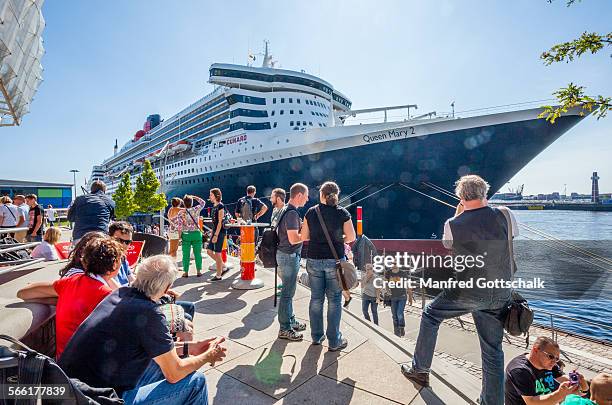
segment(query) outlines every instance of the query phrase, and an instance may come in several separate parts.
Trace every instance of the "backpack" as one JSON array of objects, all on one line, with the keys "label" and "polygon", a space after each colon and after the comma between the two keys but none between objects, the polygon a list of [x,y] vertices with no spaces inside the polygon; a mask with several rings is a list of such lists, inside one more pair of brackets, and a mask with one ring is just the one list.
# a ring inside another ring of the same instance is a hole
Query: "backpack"
[{"label": "backpack", "polygon": [[75,405],[116,404],[124,404],[123,400],[119,398],[113,388],[94,388],[76,379],[69,378],[54,360],[33,350],[21,342],[7,335],[0,335],[0,339],[7,341],[20,348],[20,350],[11,349],[6,345],[0,345],[0,399],[2,404],[8,404],[33,405],[37,403],[37,397],[26,397],[22,399],[13,398],[10,394],[19,394],[17,390],[27,384],[43,395],[41,399],[43,404],[63,404],[67,402]]},{"label": "backpack", "polygon": [[244,197],[241,203],[240,212],[241,216],[244,221],[252,221],[253,219],[253,200],[252,198],[248,198]]},{"label": "backpack", "polygon": [[277,231],[285,214],[290,211],[298,211],[293,208],[291,209],[286,208],[280,215],[276,227],[266,229],[262,234],[261,240],[258,246],[257,253],[262,263],[264,268],[274,268],[277,266],[276,255],[280,239]]},{"label": "backpack", "polygon": [[225,209],[225,213],[223,218],[222,225],[223,229],[229,229],[229,226],[232,222],[233,218],[229,211],[230,210]]}]

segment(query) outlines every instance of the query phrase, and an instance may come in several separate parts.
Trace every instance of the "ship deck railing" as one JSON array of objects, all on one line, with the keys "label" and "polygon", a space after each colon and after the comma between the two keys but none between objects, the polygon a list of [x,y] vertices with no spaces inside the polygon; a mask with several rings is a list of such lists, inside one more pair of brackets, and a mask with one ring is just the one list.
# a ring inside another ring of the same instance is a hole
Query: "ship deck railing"
[{"label": "ship deck railing", "polygon": [[[373,116],[365,118],[357,118],[351,117],[351,111],[342,114],[348,117],[344,125],[356,125],[360,123],[367,124],[372,123],[395,122],[419,120],[419,121],[432,120],[453,119],[468,118],[478,116],[516,111],[533,108],[539,108],[547,105],[554,104],[556,99],[543,99],[537,100],[478,108],[455,111],[434,111],[435,114],[429,113],[416,116],[411,116],[406,114],[396,115],[387,115],[386,110],[383,116]],[[371,114],[385,110],[387,108],[373,108]],[[356,110],[359,111],[367,111],[365,110]]]}]

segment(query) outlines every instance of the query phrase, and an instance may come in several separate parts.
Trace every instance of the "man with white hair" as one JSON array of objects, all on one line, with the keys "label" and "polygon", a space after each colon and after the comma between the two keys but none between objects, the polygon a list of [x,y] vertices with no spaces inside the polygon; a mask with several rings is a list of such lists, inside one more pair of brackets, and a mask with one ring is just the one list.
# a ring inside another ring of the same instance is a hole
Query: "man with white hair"
[{"label": "man with white hair", "polygon": [[222,347],[223,337],[216,337],[200,341],[174,343],[164,315],[159,310],[159,300],[174,283],[178,270],[172,256],[158,255],[143,260],[137,267],[136,278],[130,287],[121,287],[103,300],[76,331],[59,360],[60,367],[72,378],[77,378],[93,387],[113,387],[126,404],[162,403],[167,404],[208,404],[208,396],[205,376],[197,370],[207,363],[214,364],[224,359],[226,349]]},{"label": "man with white hair", "polygon": [[[471,313],[473,318],[480,342],[483,368],[483,384],[480,399],[482,405],[502,404],[504,400],[504,355],[502,350],[503,324],[500,316],[510,300],[512,290],[503,285],[498,288],[478,288],[476,279],[508,281],[512,279],[512,259],[510,255],[508,235],[515,236],[519,234],[513,214],[505,208],[493,208],[488,206],[487,199],[489,184],[477,175],[462,176],[457,182],[455,191],[460,200],[455,216],[446,221],[444,229],[443,243],[445,247],[453,250],[455,277],[455,281],[468,282],[467,287],[450,287],[443,290],[423,311],[411,368],[406,363],[400,367],[405,377],[423,386],[429,386],[429,377],[439,326],[444,320]],[[469,287],[469,281],[474,283],[474,287]]]}]

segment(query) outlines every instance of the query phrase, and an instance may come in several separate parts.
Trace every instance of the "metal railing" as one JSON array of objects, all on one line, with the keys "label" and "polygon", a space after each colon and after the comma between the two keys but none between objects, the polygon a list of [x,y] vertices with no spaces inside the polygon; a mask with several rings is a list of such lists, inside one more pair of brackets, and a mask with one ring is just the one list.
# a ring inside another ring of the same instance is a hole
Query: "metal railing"
[{"label": "metal railing", "polygon": [[[531,308],[534,312],[534,314],[545,314],[550,321],[549,325],[542,324],[536,321],[534,322],[537,326],[552,330],[551,331],[552,337],[553,340],[557,341],[558,333],[561,332],[579,336],[580,338],[601,344],[610,344],[605,340],[599,339],[574,331],[561,328],[555,325],[554,319],[559,318],[582,324],[593,326],[609,331],[612,331],[612,325],[609,325],[593,321],[589,321],[566,315],[562,315],[557,313],[541,309]],[[419,289],[418,293],[421,297],[421,311],[425,308],[427,298],[431,299],[435,298],[435,295],[427,294],[423,289]],[[424,268],[421,268],[421,277],[415,276],[410,276],[410,278],[418,280],[424,277]],[[463,320],[457,318],[462,327],[464,328]]]},{"label": "metal railing", "polygon": [[[0,243],[0,255],[3,255],[3,259],[0,263],[0,275],[20,269],[42,261],[45,259],[34,259],[27,255],[27,258],[23,258],[13,253],[27,249],[34,248],[42,242],[12,243]],[[0,236],[29,230],[27,227],[16,227],[12,228],[4,228],[0,229]]]}]

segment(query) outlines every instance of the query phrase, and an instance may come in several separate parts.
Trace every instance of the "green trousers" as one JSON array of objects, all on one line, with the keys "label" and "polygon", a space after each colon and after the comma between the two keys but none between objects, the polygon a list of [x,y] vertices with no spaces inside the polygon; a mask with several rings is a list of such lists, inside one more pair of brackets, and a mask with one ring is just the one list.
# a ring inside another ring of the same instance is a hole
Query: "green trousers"
[{"label": "green trousers", "polygon": [[181,236],[182,240],[182,257],[183,271],[187,274],[189,270],[190,258],[190,253],[192,245],[193,248],[197,272],[202,270],[202,233],[198,230],[194,231],[182,232]]}]

